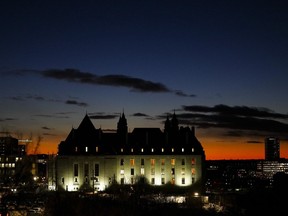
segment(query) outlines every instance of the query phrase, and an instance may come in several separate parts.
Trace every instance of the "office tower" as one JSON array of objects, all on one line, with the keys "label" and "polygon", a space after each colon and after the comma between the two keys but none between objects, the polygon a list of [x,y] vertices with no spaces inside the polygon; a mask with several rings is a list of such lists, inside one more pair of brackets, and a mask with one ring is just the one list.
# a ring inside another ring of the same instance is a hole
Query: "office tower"
[{"label": "office tower", "polygon": [[278,138],[274,137],[269,137],[265,138],[265,160],[279,160],[280,158],[280,143]]}]

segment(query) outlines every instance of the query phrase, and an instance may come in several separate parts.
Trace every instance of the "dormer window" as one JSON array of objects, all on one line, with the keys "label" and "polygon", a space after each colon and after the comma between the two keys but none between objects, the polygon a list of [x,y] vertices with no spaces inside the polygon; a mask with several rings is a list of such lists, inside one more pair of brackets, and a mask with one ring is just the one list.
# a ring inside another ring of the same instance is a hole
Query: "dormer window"
[{"label": "dormer window", "polygon": [[161,151],[164,152],[164,148],[162,148]]},{"label": "dormer window", "polygon": [[144,150],[145,149],[141,148],[141,152],[144,152]]},{"label": "dormer window", "polygon": [[75,148],[75,152],[78,152],[78,147],[76,146]]},{"label": "dormer window", "polygon": [[97,145],[96,147],[96,152],[100,151],[99,150],[99,147]]},{"label": "dormer window", "polygon": [[86,146],[85,148],[85,152],[88,152],[88,147]]},{"label": "dormer window", "polygon": [[182,148],[182,152],[184,152],[184,148]]},{"label": "dormer window", "polygon": [[151,152],[154,152],[154,149],[152,147]]},{"label": "dormer window", "polygon": [[171,151],[174,152],[174,148],[172,148]]}]

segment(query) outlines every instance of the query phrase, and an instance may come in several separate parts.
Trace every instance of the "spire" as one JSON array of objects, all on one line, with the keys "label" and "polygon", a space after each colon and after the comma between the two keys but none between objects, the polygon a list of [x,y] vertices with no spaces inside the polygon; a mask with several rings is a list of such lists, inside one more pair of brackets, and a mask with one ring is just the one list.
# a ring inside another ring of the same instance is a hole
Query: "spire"
[{"label": "spire", "polygon": [[175,111],[174,109],[174,113],[171,120],[171,127],[173,131],[178,131],[179,130],[179,126],[177,117],[176,116]]}]

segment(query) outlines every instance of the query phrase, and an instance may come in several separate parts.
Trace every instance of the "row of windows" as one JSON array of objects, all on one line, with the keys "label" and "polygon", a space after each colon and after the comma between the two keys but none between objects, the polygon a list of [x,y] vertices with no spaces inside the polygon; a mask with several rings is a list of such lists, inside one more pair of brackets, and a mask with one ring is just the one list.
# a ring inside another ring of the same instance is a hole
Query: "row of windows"
[{"label": "row of windows", "polygon": [[[135,169],[133,168],[131,168],[130,173],[131,176],[134,176],[135,174]],[[145,175],[145,170],[144,168],[140,168],[140,173],[141,175]],[[150,173],[151,175],[155,175],[155,168],[151,168]],[[194,175],[196,174],[196,170],[195,168],[191,168],[191,174]],[[162,167],[160,171],[161,175],[165,175],[165,169],[163,168]],[[185,175],[185,170],[186,172],[185,168],[181,168],[181,175]],[[175,175],[175,168],[171,168],[171,175]],[[125,173],[124,169],[121,169],[120,171],[120,175],[124,175]]]},{"label": "row of windows", "polygon": [[15,163],[0,163],[0,168],[15,168]]},{"label": "row of windows", "polygon": [[[89,150],[88,146],[85,146],[85,152],[89,152]],[[164,153],[165,151],[166,153],[165,148],[161,148],[161,152]],[[100,147],[96,146],[96,152],[99,152],[99,148]],[[171,152],[173,153],[175,150],[175,148],[171,148],[171,149],[170,153]],[[185,148],[181,148],[181,152],[185,153],[183,152],[185,152]],[[78,148],[77,145],[75,148],[75,152],[78,152]],[[145,152],[143,147],[142,149],[141,147],[141,153],[144,153]],[[150,148],[152,149],[149,151],[153,153],[155,149],[154,148]],[[130,151],[132,153],[134,152],[134,148],[131,148]],[[124,152],[124,148],[121,148],[121,152],[123,153]],[[194,152],[194,148],[191,148],[191,152]],[[169,152],[169,150],[167,151]]]},{"label": "row of windows", "polygon": [[[157,160],[152,158],[151,160],[150,158],[150,164],[151,166],[155,166],[156,161]],[[177,159],[173,158],[170,160],[170,164],[173,166],[175,166],[176,162],[176,160]],[[134,166],[135,164],[135,159],[130,159],[130,166]],[[145,160],[142,158],[141,160],[140,158],[140,162],[141,166],[144,166],[145,164]],[[160,159],[160,164],[164,166],[165,164],[165,159]],[[193,159],[192,157],[191,161],[191,165],[195,165],[196,162],[194,157]],[[120,165],[123,166],[124,164],[124,159],[122,159],[124,158],[120,159]],[[185,159],[181,159],[181,165],[185,165]]]}]

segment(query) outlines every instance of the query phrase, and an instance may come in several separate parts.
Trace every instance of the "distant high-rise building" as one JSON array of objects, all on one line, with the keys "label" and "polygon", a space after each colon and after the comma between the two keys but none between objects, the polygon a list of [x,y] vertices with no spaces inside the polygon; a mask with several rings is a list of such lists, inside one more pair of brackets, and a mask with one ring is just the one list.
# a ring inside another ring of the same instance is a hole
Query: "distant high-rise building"
[{"label": "distant high-rise building", "polygon": [[269,137],[265,138],[265,160],[279,160],[280,158],[280,143],[278,138],[274,137]]}]

